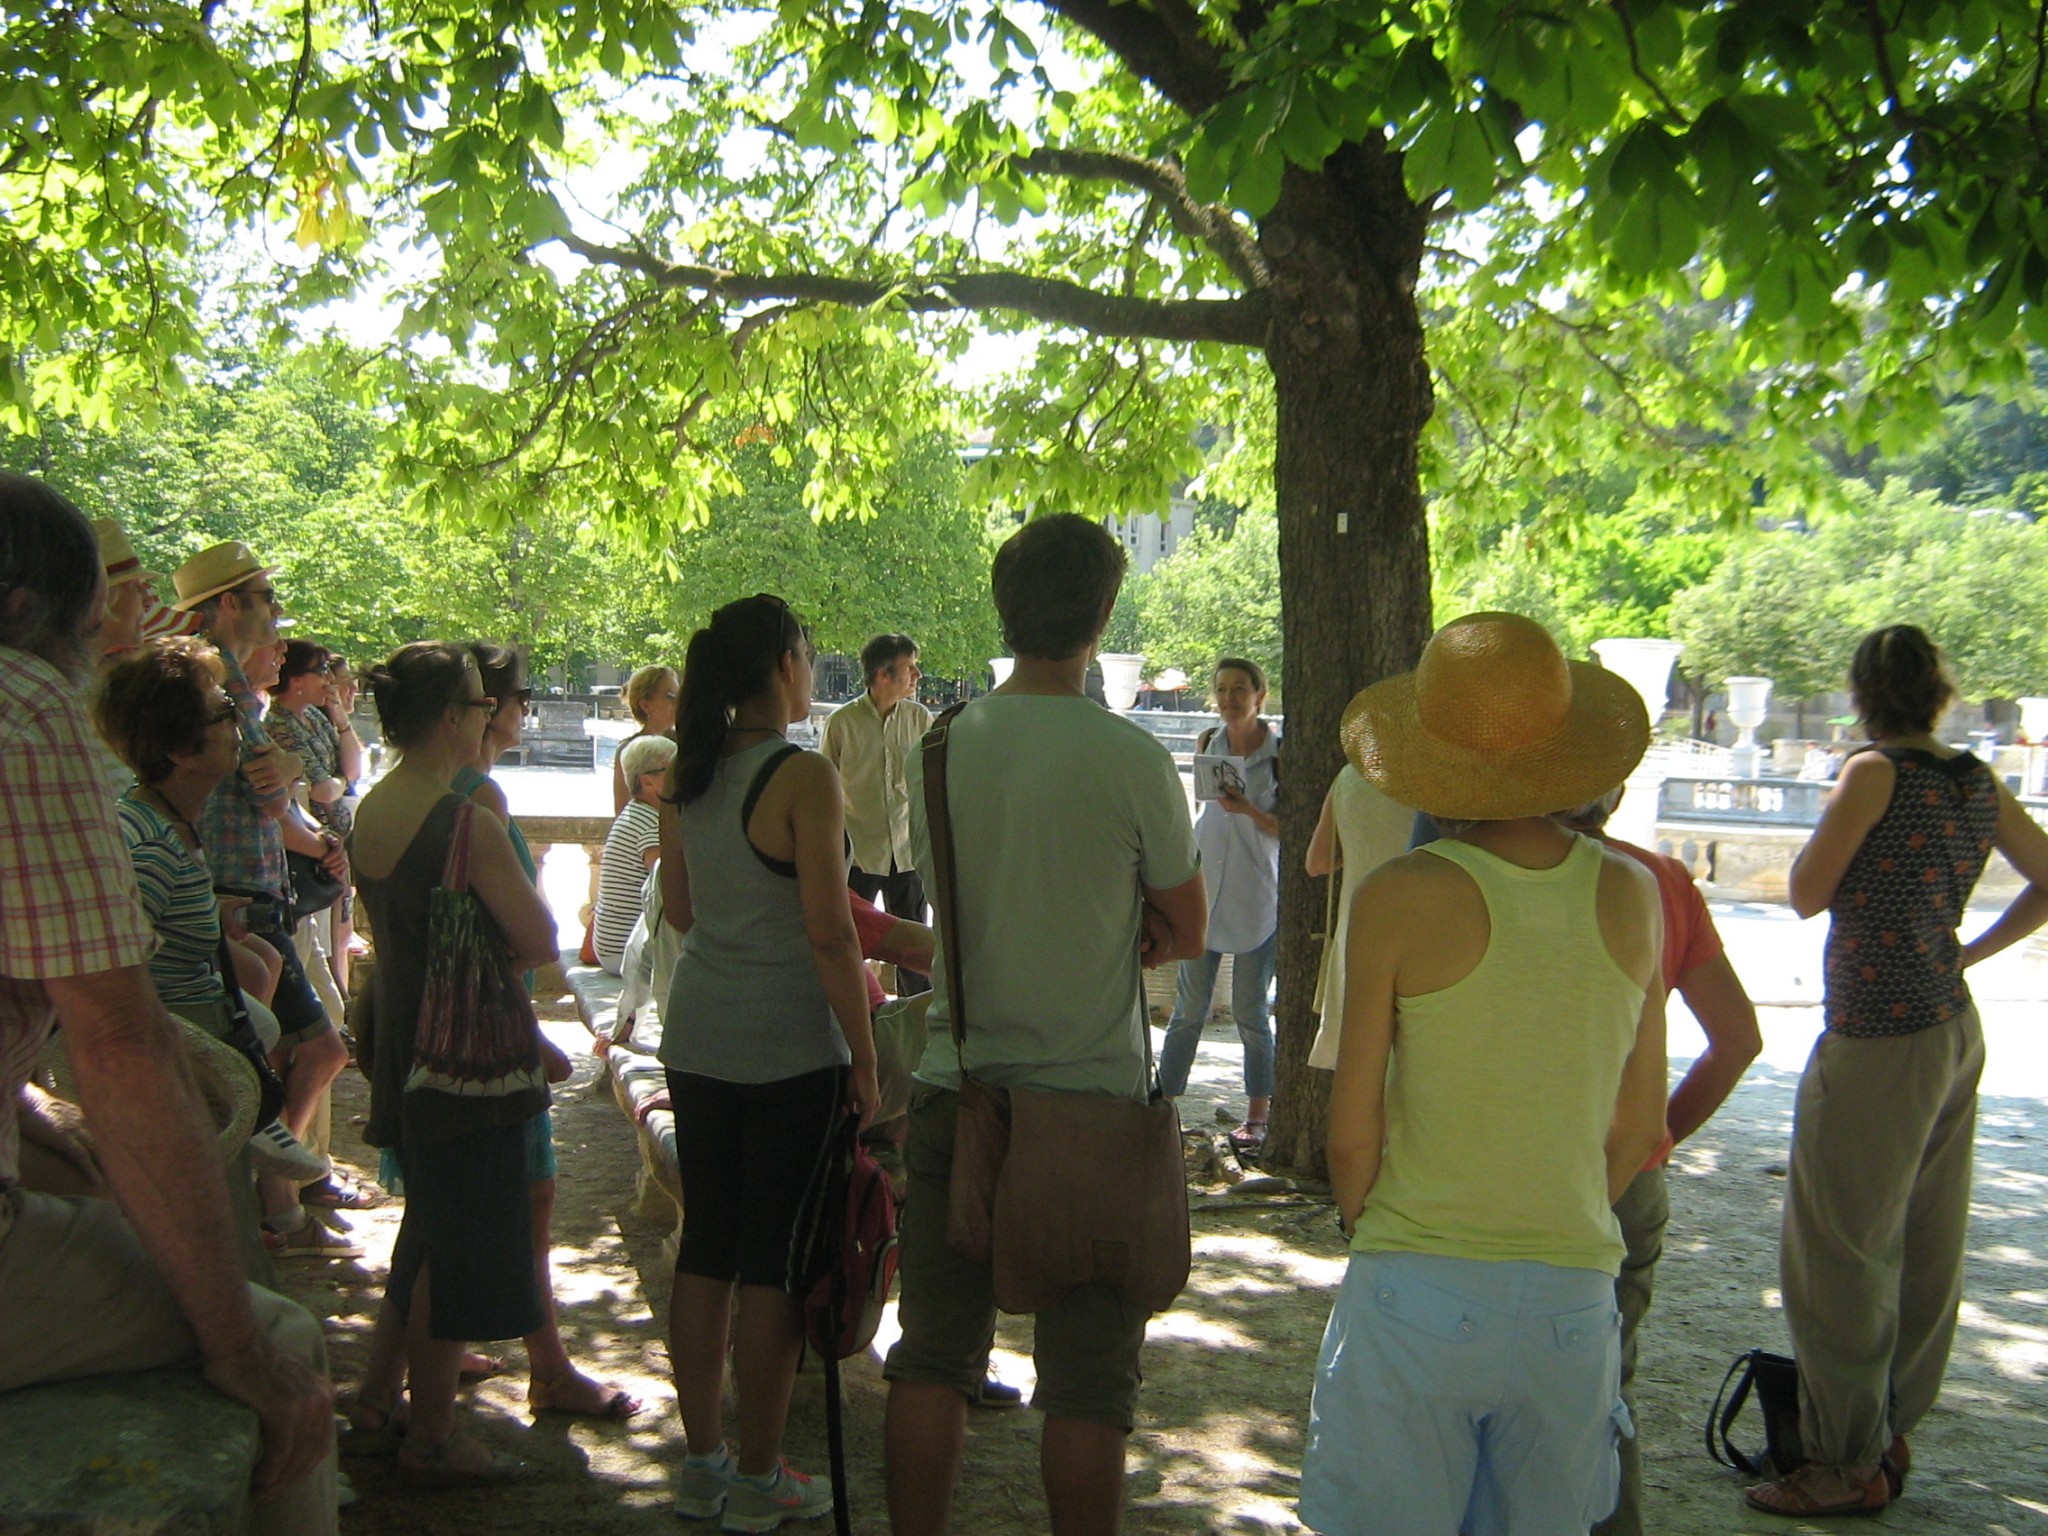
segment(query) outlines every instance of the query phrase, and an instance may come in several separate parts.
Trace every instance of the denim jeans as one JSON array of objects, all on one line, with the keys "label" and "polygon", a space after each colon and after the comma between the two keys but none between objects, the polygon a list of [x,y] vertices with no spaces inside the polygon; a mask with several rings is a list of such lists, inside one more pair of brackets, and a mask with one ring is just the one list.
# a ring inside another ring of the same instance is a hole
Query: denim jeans
[{"label": "denim jeans", "polygon": [[[1274,1042],[1269,1013],[1269,996],[1274,978],[1277,932],[1256,949],[1234,955],[1231,1011],[1244,1048],[1244,1081],[1249,1098],[1270,1097],[1274,1089]],[[1209,1011],[1222,953],[1210,949],[1201,957],[1179,963],[1175,1006],[1157,1064],[1161,1089],[1167,1096],[1178,1096],[1186,1090],[1189,1073]]]}]

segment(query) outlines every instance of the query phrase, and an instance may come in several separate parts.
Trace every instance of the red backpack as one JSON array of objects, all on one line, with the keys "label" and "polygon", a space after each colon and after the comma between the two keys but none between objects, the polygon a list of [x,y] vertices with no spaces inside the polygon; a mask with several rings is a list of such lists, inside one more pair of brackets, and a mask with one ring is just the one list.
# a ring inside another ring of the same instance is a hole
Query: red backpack
[{"label": "red backpack", "polygon": [[789,1289],[800,1298],[805,1343],[823,1360],[827,1400],[827,1425],[836,1528],[840,1536],[850,1536],[838,1363],[871,1345],[896,1274],[899,1254],[894,1201],[888,1177],[860,1141],[858,1120],[843,1116],[821,1151],[800,1211],[793,1237]]},{"label": "red backpack", "polygon": [[847,1116],[828,1142],[814,1175],[797,1231],[799,1249],[809,1260],[798,1285],[806,1344],[827,1361],[845,1360],[867,1348],[873,1341],[896,1274],[898,1259],[896,1212],[888,1176],[860,1142],[858,1122]]}]

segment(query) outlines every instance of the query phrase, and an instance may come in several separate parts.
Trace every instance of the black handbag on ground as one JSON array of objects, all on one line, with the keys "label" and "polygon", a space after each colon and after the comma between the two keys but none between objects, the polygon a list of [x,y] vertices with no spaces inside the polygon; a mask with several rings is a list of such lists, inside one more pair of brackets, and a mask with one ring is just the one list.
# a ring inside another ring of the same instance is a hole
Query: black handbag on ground
[{"label": "black handbag on ground", "polygon": [[[1716,1461],[1750,1476],[1777,1477],[1788,1475],[1806,1462],[1801,1439],[1798,1367],[1792,1358],[1754,1348],[1735,1358],[1717,1394],[1705,1425],[1706,1448]],[[1741,1411],[1753,1393],[1763,1419],[1765,1446],[1754,1452],[1744,1452],[1731,1437]]]},{"label": "black handbag on ground", "polygon": [[292,895],[291,909],[295,917],[303,919],[324,911],[336,904],[345,893],[345,885],[330,874],[320,859],[297,851],[286,850]]}]

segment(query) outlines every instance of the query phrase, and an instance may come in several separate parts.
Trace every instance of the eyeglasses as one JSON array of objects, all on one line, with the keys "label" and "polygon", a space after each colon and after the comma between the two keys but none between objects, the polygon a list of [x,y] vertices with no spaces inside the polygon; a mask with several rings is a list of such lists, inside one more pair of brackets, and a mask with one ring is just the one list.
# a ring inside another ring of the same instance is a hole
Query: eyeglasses
[{"label": "eyeglasses", "polygon": [[279,599],[276,591],[273,587],[239,588],[232,594],[245,599],[257,599],[276,609],[281,609],[283,605]]},{"label": "eyeglasses", "polygon": [[467,698],[457,701],[461,706],[481,708],[493,714],[497,709],[500,701],[494,697],[485,696],[478,698]]},{"label": "eyeglasses", "polygon": [[239,707],[231,701],[228,701],[206,716],[204,723],[207,729],[237,720],[239,715]]}]

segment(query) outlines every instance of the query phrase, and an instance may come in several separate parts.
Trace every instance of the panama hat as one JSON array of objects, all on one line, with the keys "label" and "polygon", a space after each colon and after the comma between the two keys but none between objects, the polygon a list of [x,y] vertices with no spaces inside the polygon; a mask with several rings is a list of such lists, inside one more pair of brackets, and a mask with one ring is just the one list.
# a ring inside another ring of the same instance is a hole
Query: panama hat
[{"label": "panama hat", "polygon": [[273,574],[275,569],[261,564],[245,544],[238,541],[226,541],[209,547],[185,562],[172,576],[177,596],[172,608],[181,611],[192,609],[207,599],[228,591],[252,579]]},{"label": "panama hat", "polygon": [[162,573],[143,569],[125,532],[117,522],[110,518],[95,518],[92,523],[104,569],[106,582],[110,588],[125,582],[141,581],[160,582],[167,579]]},{"label": "panama hat", "polygon": [[1642,698],[1626,680],[1592,663],[1568,662],[1544,627],[1520,615],[1487,611],[1456,619],[1432,636],[1414,672],[1383,680],[1354,696],[1339,727],[1345,752],[1360,774],[1399,803],[1450,820],[1507,820],[1550,813],[1585,803],[1622,782],[1647,749],[1650,724]]}]

